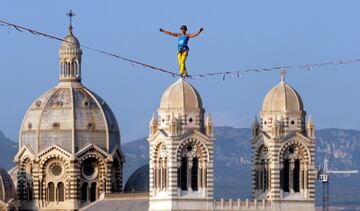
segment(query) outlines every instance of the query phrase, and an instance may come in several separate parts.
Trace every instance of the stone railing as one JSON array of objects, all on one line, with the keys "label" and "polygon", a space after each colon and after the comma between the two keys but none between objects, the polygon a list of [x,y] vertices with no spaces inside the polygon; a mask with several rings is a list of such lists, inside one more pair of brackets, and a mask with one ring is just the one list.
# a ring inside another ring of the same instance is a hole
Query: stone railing
[{"label": "stone railing", "polygon": [[217,210],[228,210],[232,211],[251,210],[264,210],[270,207],[271,205],[271,203],[264,200],[260,201],[255,200],[257,199],[251,201],[247,199],[242,201],[243,200],[237,199],[238,200],[229,199],[227,200],[221,199],[219,200],[214,200],[214,209]]},{"label": "stone railing", "polygon": [[106,193],[104,197],[106,199],[145,199],[149,198],[149,193],[145,192],[120,192],[116,193]]}]

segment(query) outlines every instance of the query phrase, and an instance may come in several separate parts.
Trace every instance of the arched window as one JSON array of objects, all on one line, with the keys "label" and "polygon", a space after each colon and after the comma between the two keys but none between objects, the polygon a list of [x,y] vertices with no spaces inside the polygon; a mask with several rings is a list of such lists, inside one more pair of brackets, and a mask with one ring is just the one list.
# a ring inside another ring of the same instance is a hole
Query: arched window
[{"label": "arched window", "polygon": [[75,66],[74,61],[70,63],[70,74],[72,77],[75,76]]},{"label": "arched window", "polygon": [[94,181],[91,185],[90,192],[90,202],[92,202],[96,200],[97,196],[97,185]]},{"label": "arched window", "polygon": [[300,161],[297,159],[296,159],[294,164],[293,177],[294,188],[294,192],[300,192]]},{"label": "arched window", "polygon": [[64,66],[63,75],[65,78],[67,75],[67,62],[64,62]]},{"label": "arched window", "polygon": [[31,183],[27,183],[26,188],[26,200],[28,201],[32,201],[33,196],[32,185],[29,184]]},{"label": "arched window", "polygon": [[85,202],[88,200],[87,193],[88,195],[88,183],[86,182],[84,182],[81,187],[81,199],[84,203]]},{"label": "arched window", "polygon": [[304,171],[303,163],[305,158],[305,153],[302,148],[295,144],[290,146],[289,146],[284,150],[282,155],[283,167],[281,171],[281,177],[280,179],[281,187],[284,192],[288,192],[293,193],[302,192],[301,189],[306,189],[307,180],[306,176],[306,171]]},{"label": "arched window", "polygon": [[191,141],[181,146],[178,152],[178,156],[182,159],[178,161],[180,163],[180,167],[178,170],[178,183],[181,190],[186,191],[190,190],[193,191],[200,191],[207,187],[206,181],[207,179],[206,155],[206,151],[202,151],[206,148],[195,140],[191,140]]},{"label": "arched window", "polygon": [[57,198],[59,202],[61,202],[65,201],[65,195],[64,184],[63,182],[59,182],[57,186],[57,194],[58,194]]},{"label": "arched window", "polygon": [[269,170],[268,166],[269,164],[268,153],[268,149],[266,145],[262,145],[259,149],[256,156],[256,162],[255,175],[254,173],[255,179],[255,186],[256,190],[263,192],[267,191],[269,188]]},{"label": "arched window", "polygon": [[71,76],[70,71],[71,67],[71,63],[69,62],[67,62],[67,75],[68,77]]},{"label": "arched window", "polygon": [[163,191],[167,189],[168,185],[168,175],[167,156],[167,152],[165,144],[161,143],[162,144],[157,145],[155,153],[156,158],[155,161],[156,161],[153,169],[154,179],[154,187],[159,191]]},{"label": "arched window", "polygon": [[78,65],[77,61],[74,61],[74,66],[75,76],[78,77],[79,75]]},{"label": "arched window", "polygon": [[288,192],[290,191],[289,182],[289,160],[287,159],[285,159],[283,164],[282,177],[282,187],[284,192]]},{"label": "arched window", "polygon": [[50,182],[48,185],[48,198],[49,202],[54,202],[55,200],[55,186],[53,182]]},{"label": "arched window", "polygon": [[180,179],[180,186],[181,190],[187,190],[187,169],[188,171],[187,162],[187,158],[185,157],[183,157],[181,161],[180,176],[181,174]]},{"label": "arched window", "polygon": [[191,171],[191,187],[193,191],[197,191],[198,189],[198,175],[199,161],[197,157],[194,157],[193,159]]},{"label": "arched window", "polygon": [[121,185],[120,181],[121,171],[120,165],[118,161],[119,160],[114,160],[113,164],[112,165],[112,170],[111,175],[112,173],[111,180],[111,184],[112,182],[111,188],[112,186],[111,191],[114,192],[120,192],[121,190]]}]

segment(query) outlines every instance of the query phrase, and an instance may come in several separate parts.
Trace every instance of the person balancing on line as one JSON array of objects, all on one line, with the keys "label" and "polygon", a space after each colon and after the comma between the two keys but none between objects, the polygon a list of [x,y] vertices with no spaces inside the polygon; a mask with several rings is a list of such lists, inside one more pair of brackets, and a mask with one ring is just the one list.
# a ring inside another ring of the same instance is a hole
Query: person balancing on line
[{"label": "person balancing on line", "polygon": [[178,37],[178,55],[177,53],[179,66],[180,71],[180,75],[183,77],[189,77],[185,64],[187,56],[188,56],[189,49],[188,44],[189,39],[198,36],[203,30],[203,28],[199,28],[201,29],[196,33],[192,34],[187,34],[187,29],[186,25],[182,25],[180,29],[181,31],[181,33],[174,33],[169,31],[163,30],[165,29],[160,28],[160,32],[176,37]]}]

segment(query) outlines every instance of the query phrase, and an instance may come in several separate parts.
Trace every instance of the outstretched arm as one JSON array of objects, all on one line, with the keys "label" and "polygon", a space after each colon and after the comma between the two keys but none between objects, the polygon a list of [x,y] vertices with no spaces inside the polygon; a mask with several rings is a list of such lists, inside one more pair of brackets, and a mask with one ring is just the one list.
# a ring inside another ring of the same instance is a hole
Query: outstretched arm
[{"label": "outstretched arm", "polygon": [[201,28],[200,29],[197,33],[191,34],[188,35],[188,37],[192,38],[197,36],[205,29]]},{"label": "outstretched arm", "polygon": [[169,31],[163,30],[165,29],[160,28],[160,32],[162,32],[169,35],[176,37],[179,37],[181,35],[178,33],[174,33]]}]

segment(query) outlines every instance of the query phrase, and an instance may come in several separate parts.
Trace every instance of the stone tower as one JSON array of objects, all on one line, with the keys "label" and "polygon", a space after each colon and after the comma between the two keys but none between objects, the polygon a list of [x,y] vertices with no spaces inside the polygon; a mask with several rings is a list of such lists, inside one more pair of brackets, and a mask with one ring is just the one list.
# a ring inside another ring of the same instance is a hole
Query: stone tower
[{"label": "stone tower", "polygon": [[120,147],[120,134],[117,122],[108,104],[97,95],[85,87],[81,82],[81,58],[82,52],[78,39],[73,35],[72,26],[70,25],[68,34],[62,43],[59,51],[60,57],[60,70],[59,83],[35,100],[26,113],[21,126],[19,137],[19,150],[15,158],[18,174],[17,194],[20,201],[21,210],[75,210],[97,199],[101,193],[122,190],[122,168],[124,160]]},{"label": "stone tower", "polygon": [[316,169],[315,168],[315,142],[316,144],[314,124],[310,118],[306,125],[305,120],[306,115],[301,97],[290,85],[285,82],[284,77],[285,73],[283,71],[280,83],[271,89],[267,94],[263,102],[262,109],[260,113],[260,124],[256,118],[252,127],[253,134],[252,145],[253,157],[252,180],[252,193],[254,198],[258,200],[265,199],[272,202],[275,210],[314,210]]},{"label": "stone tower", "polygon": [[180,78],[165,91],[161,99],[158,115],[154,114],[150,122],[149,146],[150,164],[150,205],[149,210],[206,210],[212,208],[213,192],[213,146],[214,142],[213,125],[210,114],[205,121],[204,116],[205,111],[203,107],[201,98],[196,89],[184,80]]}]

